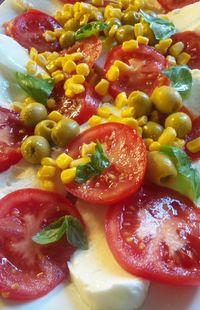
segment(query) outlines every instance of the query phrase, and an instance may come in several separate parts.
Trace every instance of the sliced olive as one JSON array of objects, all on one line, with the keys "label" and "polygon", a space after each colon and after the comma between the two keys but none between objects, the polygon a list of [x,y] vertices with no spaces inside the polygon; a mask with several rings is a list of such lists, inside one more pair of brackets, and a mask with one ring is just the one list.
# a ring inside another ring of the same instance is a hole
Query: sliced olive
[{"label": "sliced olive", "polygon": [[77,122],[71,119],[68,118],[60,120],[52,130],[51,137],[53,142],[57,145],[61,147],[66,147],[69,142],[79,134],[80,130],[80,128]]},{"label": "sliced olive", "polygon": [[35,103],[31,103],[26,106],[21,110],[20,117],[21,121],[23,122],[26,127],[35,127],[40,121],[44,120],[47,116],[47,111],[46,107],[42,104],[34,102]]},{"label": "sliced olive", "polygon": [[51,120],[44,120],[42,121],[36,125],[34,132],[35,135],[42,136],[46,138],[50,143],[51,141],[51,135],[52,129],[56,126],[56,122],[55,122]]},{"label": "sliced olive", "polygon": [[51,150],[49,143],[44,137],[40,136],[30,136],[24,140],[21,146],[21,151],[22,155],[26,161],[32,164],[40,164],[42,158],[50,156]]}]

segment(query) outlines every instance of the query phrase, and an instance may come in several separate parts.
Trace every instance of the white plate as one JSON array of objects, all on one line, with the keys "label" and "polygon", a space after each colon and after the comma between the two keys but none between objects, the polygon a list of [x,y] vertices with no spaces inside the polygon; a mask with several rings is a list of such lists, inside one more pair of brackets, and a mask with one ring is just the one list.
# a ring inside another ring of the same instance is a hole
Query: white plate
[{"label": "white plate", "polygon": [[[152,283],[150,287],[148,295],[146,300],[144,304],[140,310],[200,310],[200,287],[174,287],[156,283]],[[35,301],[26,303],[15,303],[0,301],[0,309],[9,310],[42,310],[46,309],[51,310],[58,310],[56,309],[65,310],[90,310],[87,306],[82,303],[80,299],[78,294],[74,288],[72,284],[66,283],[61,285],[54,290],[46,296]],[[11,0],[6,0],[6,3],[2,4],[0,8],[0,33],[3,33],[3,29],[1,26],[3,22],[7,21],[16,15],[16,11],[14,11],[10,5]],[[101,309],[104,310],[110,310],[108,309]]]}]

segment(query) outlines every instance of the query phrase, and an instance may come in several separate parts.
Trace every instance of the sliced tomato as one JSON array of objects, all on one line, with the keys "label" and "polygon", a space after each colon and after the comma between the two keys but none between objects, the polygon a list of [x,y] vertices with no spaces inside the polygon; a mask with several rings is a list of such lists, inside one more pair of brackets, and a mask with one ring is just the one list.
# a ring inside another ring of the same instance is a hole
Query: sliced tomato
[{"label": "sliced tomato", "polygon": [[200,223],[200,211],[188,200],[176,192],[158,187],[154,186],[150,187],[143,187],[140,192],[130,198],[126,201],[111,207],[108,212],[105,224],[106,237],[111,250],[119,264],[126,270],[134,275],[152,280],[160,281],[173,284],[188,285],[195,285],[200,284],[200,233],[199,229]]},{"label": "sliced tomato", "polygon": [[67,98],[65,95],[63,82],[56,84],[53,91],[51,95],[51,97],[55,99],[57,108],[58,111],[64,115],[77,121],[80,125],[87,121],[92,115],[96,114],[98,108],[101,104],[101,101],[99,97],[95,92],[92,86],[91,86],[86,81],[84,85],[85,87],[85,92],[75,96],[72,98]]},{"label": "sliced tomato", "polygon": [[99,125],[82,132],[72,143],[66,152],[74,159],[80,155],[80,148],[85,142],[86,144],[99,141],[103,146],[105,152],[110,162],[110,166],[99,176],[89,180],[85,183],[81,184],[74,182],[68,185],[67,186],[67,190],[75,196],[91,203],[100,204],[112,204],[129,196],[138,190],[142,182],[145,173],[147,160],[146,157],[146,149],[142,139],[141,139],[131,127],[117,123],[108,123]]},{"label": "sliced tomato", "polygon": [[[198,117],[193,120],[192,127],[192,131],[185,137],[185,141],[188,142],[199,137],[200,137],[200,116]],[[186,147],[185,150],[192,160],[195,160],[200,159],[200,151],[195,153],[190,152]]]},{"label": "sliced tomato", "polygon": [[170,11],[175,9],[184,7],[184,6],[198,2],[200,0],[158,0],[158,1],[163,8],[167,11]]},{"label": "sliced tomato", "polygon": [[16,164],[22,157],[20,150],[20,144],[23,139],[29,134],[30,134],[30,130],[27,130],[23,125],[19,119],[18,115],[17,114],[6,109],[0,107],[0,172],[7,170],[10,166]]},{"label": "sliced tomato", "polygon": [[43,36],[44,32],[48,30],[54,31],[56,29],[61,28],[60,24],[52,17],[38,10],[31,9],[16,17],[9,22],[4,24],[6,32],[6,34],[14,38],[19,44],[28,49],[32,47],[36,48],[38,52],[51,51],[49,52],[55,51],[59,51],[60,49],[59,41],[57,40],[54,42],[47,42]]},{"label": "sliced tomato", "polygon": [[70,214],[80,219],[80,215],[67,199],[57,194],[37,189],[23,189],[11,193],[0,200],[0,258],[1,262],[0,267],[0,287],[1,295],[7,298],[15,300],[31,300],[42,296],[46,294],[59,284],[68,275],[67,262],[75,249],[67,243],[66,237],[63,237],[60,241],[53,244],[41,246],[32,241],[32,236],[49,224],[64,215]]},{"label": "sliced tomato", "polygon": [[179,42],[180,41],[184,43],[184,51],[190,55],[191,57],[190,61],[186,64],[192,69],[200,69],[200,36],[194,32],[192,31],[185,31],[187,32],[182,32],[175,34],[171,37],[173,41],[173,43]]},{"label": "sliced tomato", "polygon": [[117,59],[128,64],[131,68],[131,72],[120,72],[120,75],[117,81],[111,83],[110,89],[111,95],[115,96],[120,92],[125,91],[129,95],[132,91],[137,90],[142,91],[150,95],[156,86],[160,86],[169,83],[168,79],[162,74],[162,70],[167,67],[167,62],[164,56],[159,53],[154,49],[152,47],[143,45],[139,45],[139,47],[135,49],[131,52],[124,52],[121,46],[118,46],[112,49],[112,51],[108,54],[104,69],[105,69],[105,74]]},{"label": "sliced tomato", "polygon": [[[83,53],[84,57],[84,63],[87,63],[90,68],[92,68],[94,64],[99,57],[102,51],[102,44],[101,40],[97,37],[95,36],[91,36],[93,37],[86,38],[80,41],[78,41],[71,47],[64,51],[62,51],[62,55],[69,54],[71,54],[78,51],[79,53],[80,51]],[[80,59],[80,62],[83,62],[83,59]],[[75,62],[78,63],[79,61]]]}]

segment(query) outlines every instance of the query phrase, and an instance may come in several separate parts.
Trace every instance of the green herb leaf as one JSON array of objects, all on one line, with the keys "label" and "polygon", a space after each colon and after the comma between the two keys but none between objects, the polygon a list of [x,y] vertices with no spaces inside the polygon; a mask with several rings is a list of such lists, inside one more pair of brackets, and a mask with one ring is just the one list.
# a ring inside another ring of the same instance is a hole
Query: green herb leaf
[{"label": "green herb leaf", "polygon": [[176,89],[176,90],[180,92],[185,93],[190,91],[192,87],[192,77],[191,70],[185,65],[179,65],[181,66],[176,66],[166,69],[162,71],[164,75],[165,75],[170,79],[172,87]]},{"label": "green herb leaf", "polygon": [[199,171],[192,167],[192,164],[186,153],[180,149],[175,147],[165,145],[160,148],[160,151],[171,158],[175,165],[178,173],[176,178],[168,183],[165,183],[166,188],[167,187],[175,190],[186,196],[194,202],[198,202],[197,201],[200,196],[200,176]]},{"label": "green herb leaf", "polygon": [[105,155],[101,144],[99,143],[97,143],[95,147],[95,150],[92,156],[91,155],[91,160],[88,164],[84,165],[81,165],[76,168],[76,173],[75,182],[79,183],[80,184],[85,182],[91,178],[99,175],[106,169],[109,167],[109,161],[107,157]]},{"label": "green herb leaf", "polygon": [[37,101],[43,104],[46,104],[49,97],[53,89],[54,85],[54,80],[52,79],[44,79],[35,77],[28,74],[24,74],[17,72],[16,71],[15,77],[16,75],[16,80],[18,84],[26,93]]},{"label": "green herb leaf", "polygon": [[105,22],[101,22],[97,21],[95,22],[91,22],[83,26],[79,29],[76,31],[75,36],[75,40],[80,40],[84,38],[89,37],[98,33],[108,28],[108,26]]},{"label": "green herb leaf", "polygon": [[144,19],[150,26],[150,27],[154,33],[155,36],[157,40],[162,40],[171,37],[171,35],[172,35],[177,32],[175,26],[171,21],[155,17],[148,14],[141,10],[140,9],[140,13],[141,15]]},{"label": "green herb leaf", "polygon": [[69,243],[70,244],[75,247],[83,249],[87,249],[88,247],[87,239],[85,234],[83,225],[81,224],[79,220],[69,215],[62,217],[49,225],[32,237],[32,239],[35,243],[43,245],[53,243],[61,239],[64,234],[66,233],[67,239]]}]

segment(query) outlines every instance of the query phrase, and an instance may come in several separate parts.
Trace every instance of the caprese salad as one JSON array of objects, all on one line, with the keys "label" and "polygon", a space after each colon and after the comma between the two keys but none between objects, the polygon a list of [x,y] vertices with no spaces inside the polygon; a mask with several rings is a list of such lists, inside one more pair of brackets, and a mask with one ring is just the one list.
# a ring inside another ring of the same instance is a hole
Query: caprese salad
[{"label": "caprese salad", "polygon": [[129,310],[138,308],[143,302],[148,291],[149,281],[158,281],[174,285],[200,285],[200,173],[200,25],[200,1],[95,0],[78,2],[73,0],[40,0],[36,1],[16,0],[6,0],[1,8],[12,11],[12,17],[2,21],[0,37],[0,204],[0,290],[2,298],[17,301],[33,300],[47,294],[65,279],[73,282],[82,298],[90,309]]}]

